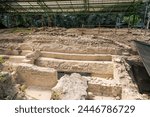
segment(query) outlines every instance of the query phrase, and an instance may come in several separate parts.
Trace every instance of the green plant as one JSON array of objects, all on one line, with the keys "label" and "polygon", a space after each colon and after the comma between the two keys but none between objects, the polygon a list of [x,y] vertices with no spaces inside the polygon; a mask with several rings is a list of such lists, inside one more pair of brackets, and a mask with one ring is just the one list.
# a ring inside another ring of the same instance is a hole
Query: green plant
[{"label": "green plant", "polygon": [[141,20],[141,18],[137,15],[132,15],[128,16],[125,16],[123,19],[124,22],[131,26],[134,26],[138,24]]},{"label": "green plant", "polygon": [[0,73],[0,82],[4,82],[5,80],[4,76]]},{"label": "green plant", "polygon": [[13,28],[11,32],[12,33],[31,33],[33,31],[31,29],[23,28]]},{"label": "green plant", "polygon": [[0,57],[0,64],[4,63],[4,61],[3,57]]},{"label": "green plant", "polygon": [[61,92],[57,91],[58,92],[54,91],[52,93],[51,99],[54,100],[60,100],[60,98]]}]

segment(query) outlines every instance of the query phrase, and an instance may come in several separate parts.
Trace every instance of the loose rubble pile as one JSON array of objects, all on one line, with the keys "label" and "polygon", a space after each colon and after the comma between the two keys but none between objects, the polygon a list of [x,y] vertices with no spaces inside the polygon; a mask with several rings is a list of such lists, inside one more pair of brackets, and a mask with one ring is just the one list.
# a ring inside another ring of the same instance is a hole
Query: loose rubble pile
[{"label": "loose rubble pile", "polygon": [[51,99],[55,100],[59,100],[57,99],[62,100],[85,100],[85,99],[87,96],[87,87],[88,89],[87,79],[83,78],[80,74],[74,73],[69,76],[70,75],[64,75],[58,82],[56,86],[52,88],[52,95]]},{"label": "loose rubble pile", "polygon": [[16,100],[20,99],[18,100],[22,99],[20,100],[24,99],[28,99],[25,97],[25,93],[24,92],[26,87],[25,85],[17,84],[16,83],[15,78],[14,80],[13,75],[7,72],[0,72],[0,99],[3,100],[14,100],[18,99]]}]

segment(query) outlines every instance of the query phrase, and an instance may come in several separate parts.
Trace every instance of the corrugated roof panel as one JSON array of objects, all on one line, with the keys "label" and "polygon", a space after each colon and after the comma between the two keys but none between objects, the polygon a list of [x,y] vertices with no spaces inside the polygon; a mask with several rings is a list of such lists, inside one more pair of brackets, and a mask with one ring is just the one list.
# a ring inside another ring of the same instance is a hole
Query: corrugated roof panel
[{"label": "corrugated roof panel", "polygon": [[145,42],[135,41],[136,46],[139,54],[146,69],[150,77],[150,44],[144,43]]}]

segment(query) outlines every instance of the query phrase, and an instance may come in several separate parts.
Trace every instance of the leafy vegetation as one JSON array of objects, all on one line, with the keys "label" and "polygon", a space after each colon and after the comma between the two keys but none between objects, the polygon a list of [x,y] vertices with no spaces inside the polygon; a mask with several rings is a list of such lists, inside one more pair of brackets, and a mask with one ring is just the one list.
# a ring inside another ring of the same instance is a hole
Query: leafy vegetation
[{"label": "leafy vegetation", "polygon": [[[50,15],[45,13],[43,14],[29,14],[29,13],[14,15],[6,15],[0,16],[0,22],[7,27],[34,27],[49,26],[49,24],[52,26],[62,27],[71,28],[81,27],[84,25],[91,27],[95,27],[100,25],[103,26],[115,26],[117,18],[119,17],[121,22],[124,22],[132,26],[136,25],[143,17],[144,19],[145,4],[142,3],[142,1],[138,2],[136,2],[132,4],[119,3],[115,5],[107,5],[103,7],[99,6],[101,7],[101,11],[96,13],[88,13],[83,11],[79,13],[72,13],[62,14],[64,13],[56,14],[52,14]],[[111,12],[111,10],[115,10],[117,12]],[[17,32],[17,29],[16,31],[13,32]]]},{"label": "leafy vegetation", "polygon": [[0,57],[0,63],[1,65],[4,61],[3,57]]},{"label": "leafy vegetation", "polygon": [[32,31],[29,27],[28,29],[26,28],[13,28],[11,31],[11,33],[19,33],[17,32],[22,33],[31,33]]},{"label": "leafy vegetation", "polygon": [[4,82],[6,79],[1,73],[0,71],[0,82]]},{"label": "leafy vegetation", "polygon": [[3,82],[4,81],[4,77],[0,75],[0,81]]},{"label": "leafy vegetation", "polygon": [[138,24],[139,22],[140,24],[141,19],[139,15],[131,15],[129,16],[125,16],[123,20],[124,22],[131,26],[134,26]]}]

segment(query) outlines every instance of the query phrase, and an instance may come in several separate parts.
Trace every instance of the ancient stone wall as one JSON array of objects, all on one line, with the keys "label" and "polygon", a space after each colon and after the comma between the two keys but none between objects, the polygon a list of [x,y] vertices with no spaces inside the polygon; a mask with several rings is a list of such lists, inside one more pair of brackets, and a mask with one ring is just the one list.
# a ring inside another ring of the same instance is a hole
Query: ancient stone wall
[{"label": "ancient stone wall", "polygon": [[20,82],[24,83],[28,86],[38,86],[48,88],[52,89],[50,88],[54,87],[57,83],[57,73],[55,69],[47,68],[40,67],[30,64],[25,63],[21,63],[17,64],[13,63],[14,64],[5,64],[4,70],[9,71],[9,70],[14,71],[16,71],[17,75],[18,82],[20,83]]}]

